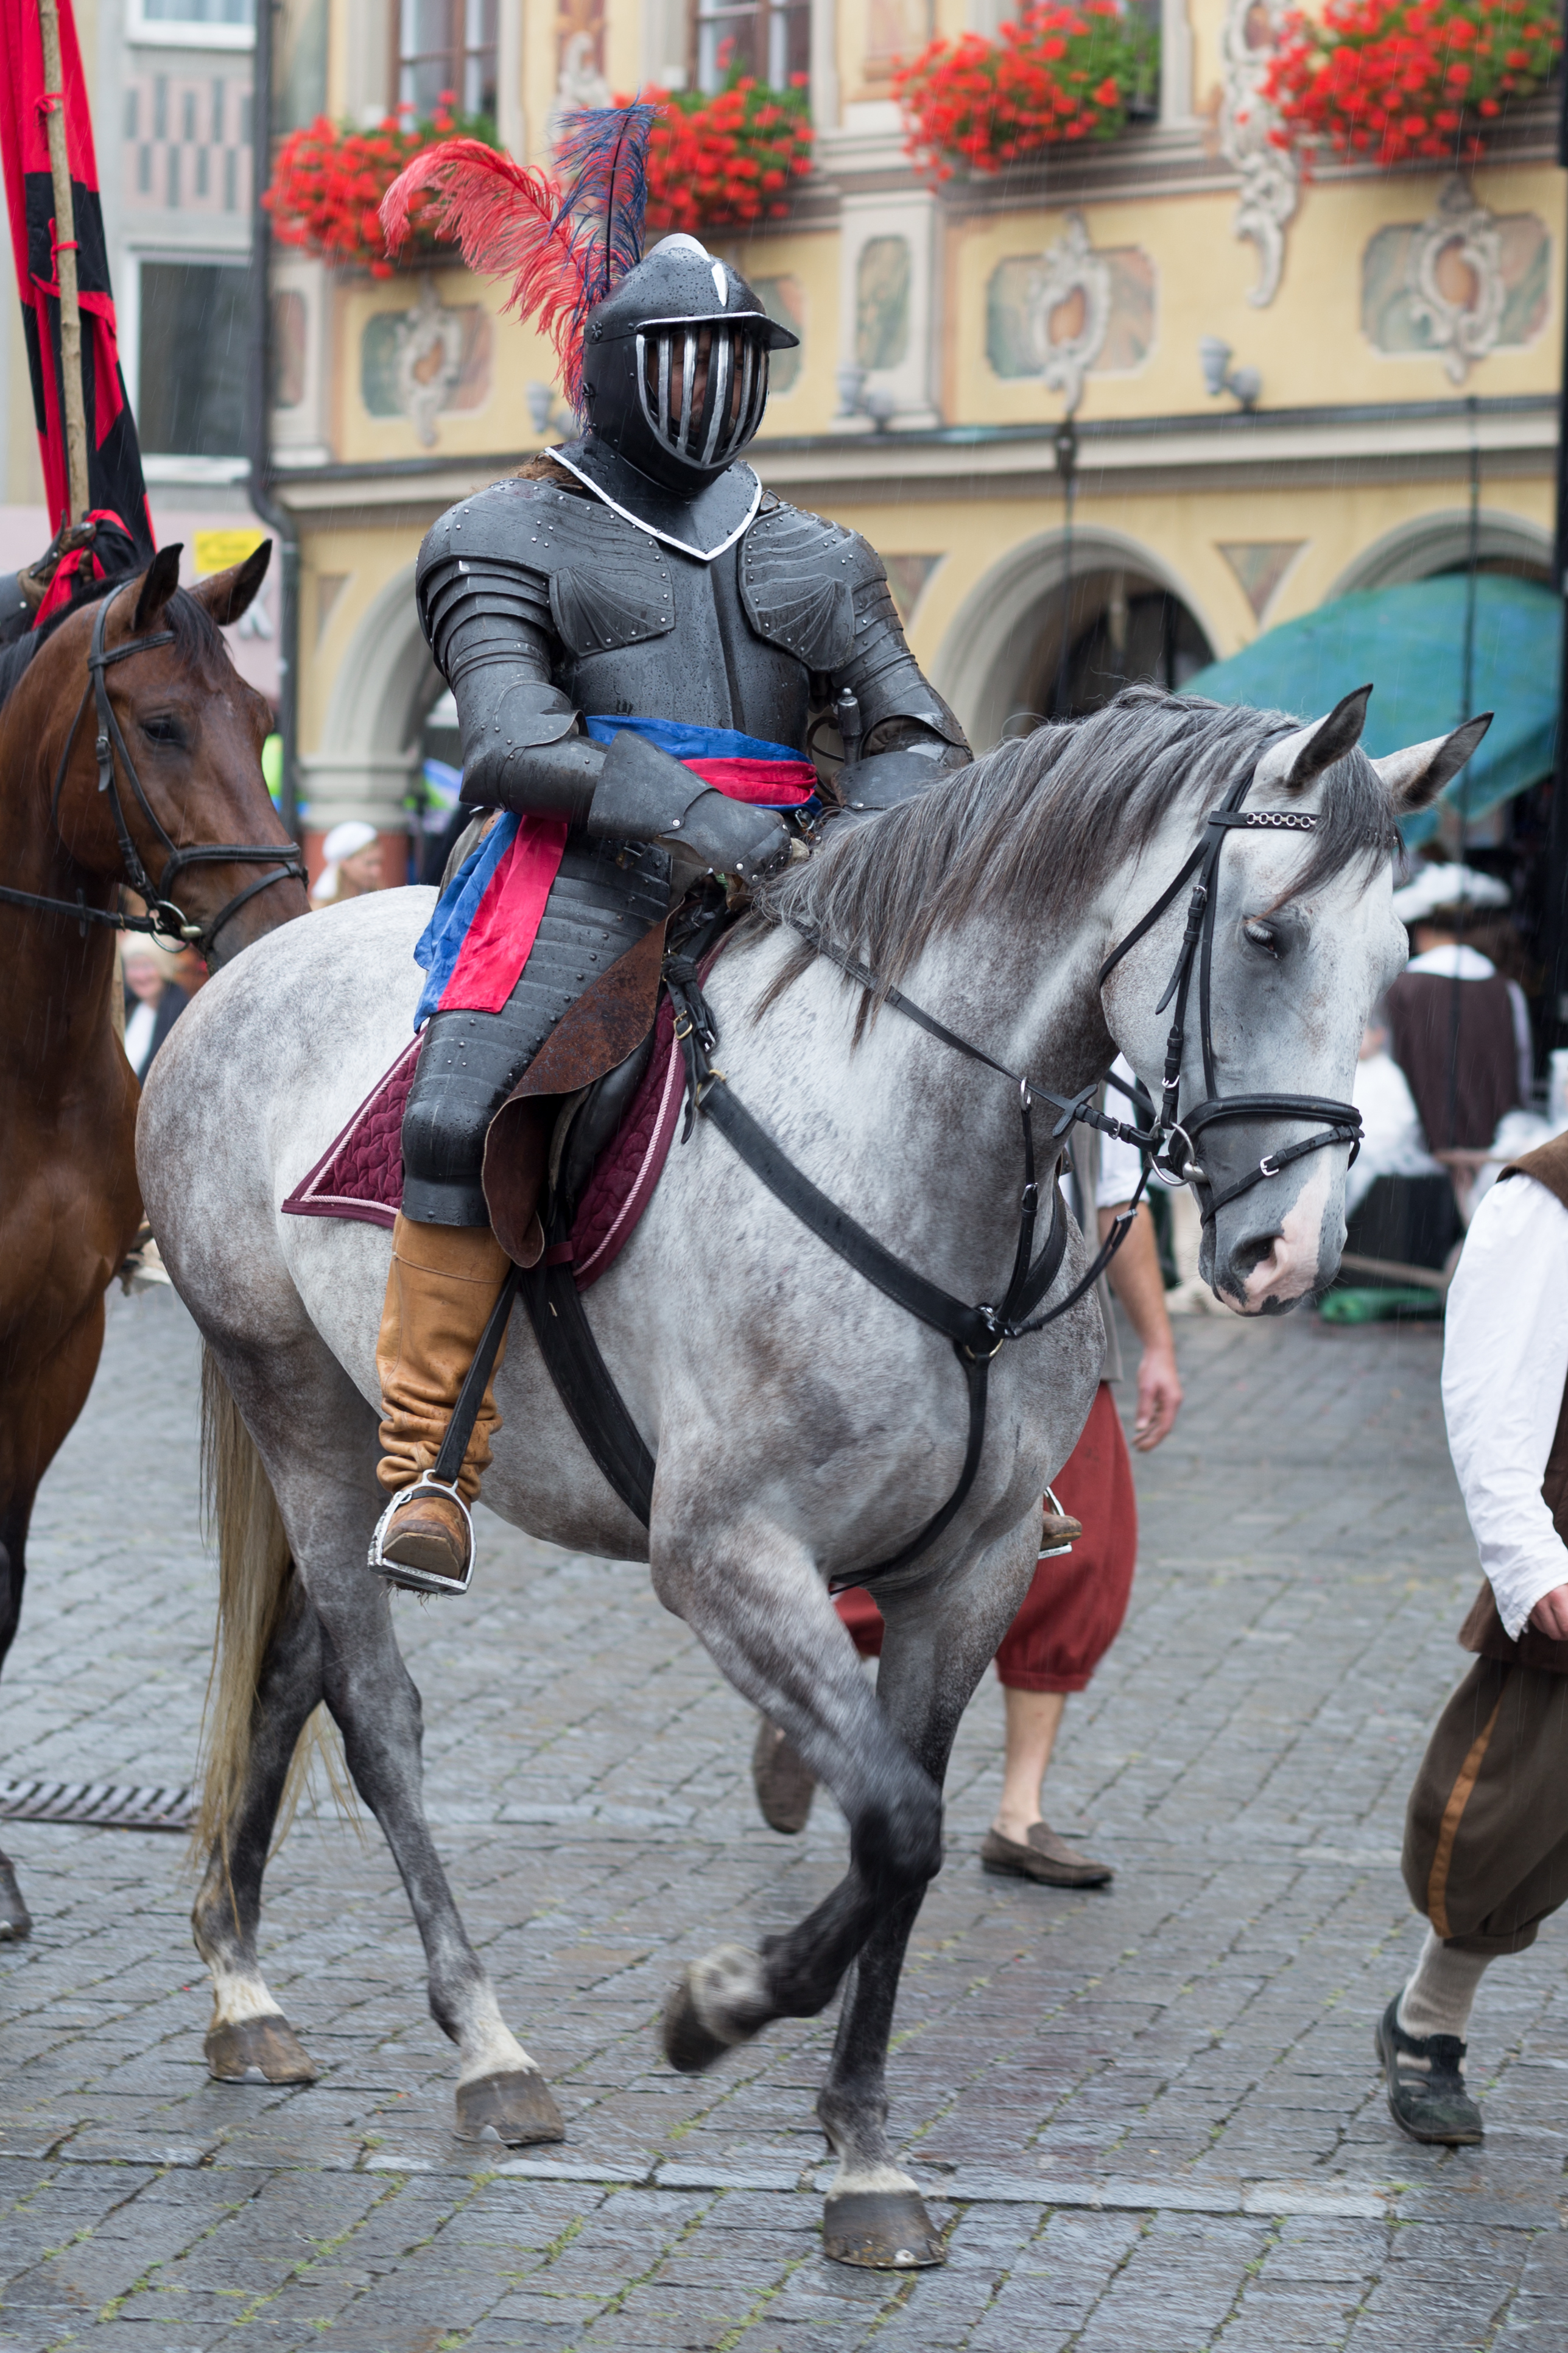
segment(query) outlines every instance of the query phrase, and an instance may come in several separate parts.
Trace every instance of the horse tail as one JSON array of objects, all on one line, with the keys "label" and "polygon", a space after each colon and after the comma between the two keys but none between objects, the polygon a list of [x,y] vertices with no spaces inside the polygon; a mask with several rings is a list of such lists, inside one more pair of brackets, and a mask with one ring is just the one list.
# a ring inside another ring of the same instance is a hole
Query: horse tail
[{"label": "horse tail", "polygon": [[[229,1827],[244,1791],[250,1757],[259,1678],[272,1639],[294,1610],[306,1606],[282,1517],[264,1464],[212,1349],[203,1347],[201,1459],[206,1531],[217,1552],[219,1569],[218,1615],[201,1736],[201,1799],[192,1837],[199,1859],[220,1847],[226,1862]],[[353,1813],[336,1732],[323,1707],[317,1706],[302,1728],[292,1757],[279,1807],[275,1845],[287,1830],[318,1753],[341,1812]]]}]

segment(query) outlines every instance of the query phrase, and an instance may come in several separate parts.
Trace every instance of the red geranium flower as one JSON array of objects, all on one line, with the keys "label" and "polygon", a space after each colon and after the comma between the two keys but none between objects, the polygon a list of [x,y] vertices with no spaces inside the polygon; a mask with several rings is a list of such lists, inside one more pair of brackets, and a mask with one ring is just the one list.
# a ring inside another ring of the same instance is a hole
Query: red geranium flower
[{"label": "red geranium flower", "polygon": [[1264,90],[1296,135],[1328,139],[1342,154],[1367,156],[1384,166],[1407,160],[1474,160],[1482,143],[1467,111],[1490,121],[1501,112],[1501,99],[1531,93],[1548,79],[1562,47],[1562,31],[1553,0],[1327,0],[1321,24],[1297,12],[1287,18]]},{"label": "red geranium flower", "polygon": [[905,113],[908,152],[923,175],[936,184],[951,177],[955,155],[979,171],[991,171],[1059,141],[1113,137],[1124,127],[1130,99],[1153,83],[1157,42],[1143,18],[1128,14],[1110,0],[1026,0],[1016,22],[1005,23],[995,42],[973,34],[937,39],[895,75],[893,88]]},{"label": "red geranium flower", "polygon": [[[430,121],[416,123],[402,121],[413,109],[402,107],[373,132],[356,131],[321,117],[286,138],[279,148],[272,180],[263,197],[279,242],[311,251],[331,260],[367,267],[378,278],[394,274],[380,227],[378,206],[389,185],[416,155],[441,140],[458,133],[496,145],[494,127],[487,118],[458,115],[455,93],[442,93]],[[438,242],[427,223],[428,200],[421,195],[413,206],[414,234],[405,252],[426,259],[438,250]]]}]

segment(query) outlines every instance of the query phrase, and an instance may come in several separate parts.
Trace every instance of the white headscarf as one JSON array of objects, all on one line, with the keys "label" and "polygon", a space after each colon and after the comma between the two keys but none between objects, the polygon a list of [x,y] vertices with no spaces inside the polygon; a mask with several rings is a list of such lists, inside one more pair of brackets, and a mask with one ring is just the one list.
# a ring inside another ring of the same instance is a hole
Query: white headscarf
[{"label": "white headscarf", "polygon": [[322,906],[333,903],[337,896],[340,869],[342,863],[377,840],[377,828],[364,820],[346,820],[329,830],[322,846],[325,863],[310,892],[311,904]]}]

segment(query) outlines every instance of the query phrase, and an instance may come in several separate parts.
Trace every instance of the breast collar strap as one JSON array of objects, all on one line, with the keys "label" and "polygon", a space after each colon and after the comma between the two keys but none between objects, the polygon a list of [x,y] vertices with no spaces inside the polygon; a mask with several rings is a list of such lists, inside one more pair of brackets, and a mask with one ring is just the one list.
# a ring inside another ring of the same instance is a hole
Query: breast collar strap
[{"label": "breast collar strap", "polygon": [[[75,916],[83,937],[89,924],[149,934],[179,947],[193,944],[206,957],[221,930],[247,902],[281,880],[307,880],[297,851],[283,852],[275,845],[201,844],[180,849],[158,819],[141,784],[107,690],[105,670],[136,654],[174,642],[174,631],[157,631],[106,651],[107,620],[120,592],[112,591],[101,599],[95,617],[88,662],[89,679],[65,741],[51,797],[51,818],[58,832],[58,808],[70,757],[89,694],[95,699],[98,726],[95,744],[100,792],[108,795],[126,881],[148,905],[149,914],[142,918],[87,906],[82,892],[71,902],[0,886],[0,902]],[[202,863],[267,863],[273,870],[231,897],[205,924],[191,922],[169,894],[174,880],[187,867]],[[153,834],[169,853],[154,886],[129,832],[117,783],[117,760]]]}]

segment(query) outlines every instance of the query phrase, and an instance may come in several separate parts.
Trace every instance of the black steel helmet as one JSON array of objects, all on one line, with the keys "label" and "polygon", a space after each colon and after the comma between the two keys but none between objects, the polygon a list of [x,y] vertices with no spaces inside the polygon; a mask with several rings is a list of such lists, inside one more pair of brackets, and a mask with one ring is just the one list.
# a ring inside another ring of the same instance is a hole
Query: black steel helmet
[{"label": "black steel helmet", "polygon": [[769,353],[795,345],[799,338],[770,317],[746,281],[689,235],[674,233],[657,245],[588,315],[584,336],[584,397],[591,429],[641,471],[674,490],[691,493],[729,467],[760,428],[767,396]]}]

